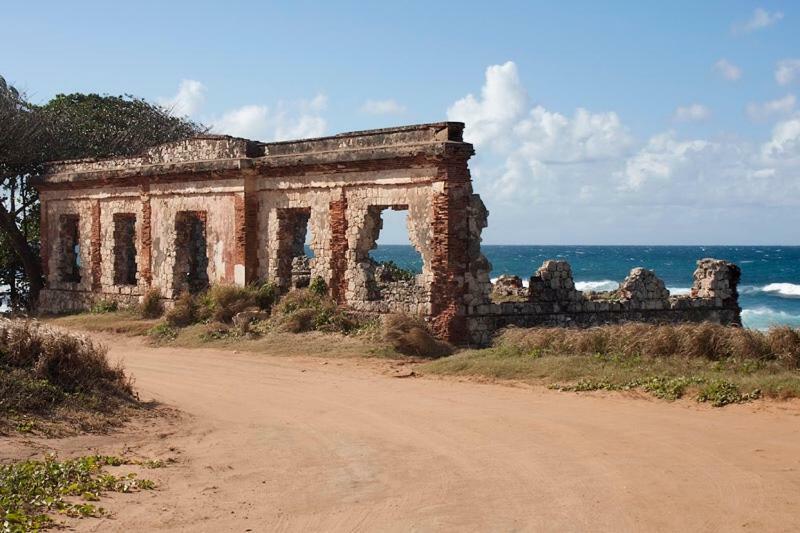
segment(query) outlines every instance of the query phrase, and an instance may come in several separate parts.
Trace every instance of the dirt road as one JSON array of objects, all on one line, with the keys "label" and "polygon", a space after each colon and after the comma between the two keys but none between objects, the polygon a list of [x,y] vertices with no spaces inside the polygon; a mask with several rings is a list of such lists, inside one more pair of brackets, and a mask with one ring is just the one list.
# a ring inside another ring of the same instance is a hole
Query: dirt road
[{"label": "dirt road", "polygon": [[[800,527],[800,409],[797,404],[756,404],[719,409],[611,395],[586,396],[536,389],[429,379],[399,379],[383,375],[374,363],[350,360],[288,359],[210,350],[151,349],[133,338],[110,342],[113,356],[123,359],[143,397],[171,404],[190,415],[171,427],[164,421],[139,433],[124,435],[124,444],[143,454],[175,455],[178,464],[153,472],[162,487],[156,492],[111,497],[114,519],[81,521],[78,528],[99,531],[635,531],[797,531]],[[120,448],[119,436],[82,438],[65,443],[69,447]]]}]

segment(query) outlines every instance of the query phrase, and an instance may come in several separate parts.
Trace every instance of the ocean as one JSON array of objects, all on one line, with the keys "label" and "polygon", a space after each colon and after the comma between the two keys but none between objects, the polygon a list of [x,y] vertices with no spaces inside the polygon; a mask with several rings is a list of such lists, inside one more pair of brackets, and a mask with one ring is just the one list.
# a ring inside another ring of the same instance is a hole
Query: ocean
[{"label": "ocean", "polygon": [[[526,281],[545,259],[563,259],[571,264],[576,285],[579,290],[614,290],[632,268],[641,266],[655,271],[673,294],[687,293],[691,286],[696,260],[707,257],[729,260],[740,266],[742,273],[739,289],[743,325],[750,328],[765,329],[772,325],[788,325],[800,328],[800,247],[794,246],[548,246],[526,245],[482,245],[483,252],[492,264],[491,278],[495,278],[502,274],[516,274]],[[391,260],[405,268],[421,271],[421,258],[411,245],[380,245],[371,254],[375,260]]]}]

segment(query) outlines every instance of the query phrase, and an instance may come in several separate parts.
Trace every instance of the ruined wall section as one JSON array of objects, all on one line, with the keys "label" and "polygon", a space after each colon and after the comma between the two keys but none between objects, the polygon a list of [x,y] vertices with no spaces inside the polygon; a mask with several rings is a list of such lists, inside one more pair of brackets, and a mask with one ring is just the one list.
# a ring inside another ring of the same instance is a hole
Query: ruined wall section
[{"label": "ruined wall section", "polygon": [[228,159],[244,159],[258,150],[257,143],[245,139],[216,135],[202,135],[194,138],[161,145],[149,149],[137,156],[100,159],[91,159],[64,161],[49,163],[45,170],[54,177],[49,180],[53,183],[67,181],[82,173],[92,173],[112,171],[130,171],[135,169],[138,174],[145,167],[157,165],[172,165],[180,163],[203,161],[212,161]]},{"label": "ruined wall section", "polygon": [[[173,180],[162,183],[128,184],[113,188],[101,187],[42,191],[42,256],[46,261],[46,287],[40,296],[39,309],[45,312],[67,312],[85,309],[100,300],[115,300],[123,304],[135,304],[149,287],[157,287],[165,298],[175,298],[173,274],[176,255],[175,216],[180,211],[199,211],[207,213],[208,275],[212,283],[244,283],[244,259],[237,238],[244,220],[236,218],[236,204],[243,204],[243,178],[213,181],[205,180]],[[128,214],[135,216],[135,235],[136,279],[134,284],[115,284],[115,215]],[[63,282],[59,275],[62,241],[60,222],[62,215],[75,215],[79,216],[80,264],[80,283]]]},{"label": "ruined wall section", "polygon": [[[355,171],[332,173],[313,171],[282,175],[278,173],[257,178],[255,186],[258,225],[256,247],[258,270],[257,279],[274,281],[281,285],[281,244],[286,238],[282,233],[280,218],[284,212],[299,209],[309,209],[308,233],[313,257],[310,262],[311,277],[321,277],[331,288],[332,295],[340,302],[362,312],[407,312],[426,314],[430,313],[429,288],[433,277],[429,267],[432,255],[429,245],[431,226],[431,197],[435,170],[432,164],[403,169],[404,162],[386,162],[374,171]],[[425,266],[413,285],[419,289],[377,298],[367,287],[373,265],[367,265],[369,253],[378,237],[381,211],[393,207],[408,211],[408,232],[410,240],[421,254]]]},{"label": "ruined wall section", "polygon": [[699,260],[694,275],[694,285],[690,295],[671,296],[661,280],[651,271],[641,268],[634,268],[621,284],[619,290],[606,293],[584,293],[575,289],[570,265],[565,261],[546,261],[530,279],[527,301],[511,301],[474,306],[469,309],[468,326],[471,342],[480,345],[488,345],[494,332],[508,326],[528,327],[545,326],[568,326],[583,327],[626,322],[673,323],[705,321],[725,325],[742,325],[736,290],[739,278],[739,268],[730,262],[712,259]]},{"label": "ruined wall section", "polygon": [[[150,185],[152,257],[152,286],[159,288],[165,298],[175,298],[183,285],[173,277],[177,257],[176,242],[176,218],[180,212],[194,212],[205,213],[205,228],[208,282],[212,284],[244,282],[245,259],[241,254],[237,238],[240,233],[237,223],[237,204],[243,205],[243,179],[225,179],[218,182],[194,181]],[[243,224],[243,219],[239,218],[238,223]]]}]

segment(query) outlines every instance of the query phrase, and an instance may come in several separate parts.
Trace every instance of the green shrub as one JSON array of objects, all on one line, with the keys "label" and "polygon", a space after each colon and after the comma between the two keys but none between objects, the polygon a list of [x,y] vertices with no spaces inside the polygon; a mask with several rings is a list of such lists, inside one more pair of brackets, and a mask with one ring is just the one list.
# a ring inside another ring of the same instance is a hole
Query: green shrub
[{"label": "green shrub", "polygon": [[745,394],[741,393],[736,385],[726,380],[716,379],[704,385],[699,392],[697,400],[701,402],[710,402],[714,407],[719,407],[734,403],[743,403],[760,397],[761,391],[757,389]]},{"label": "green shrub", "polygon": [[288,293],[277,303],[272,312],[272,321],[276,322],[279,328],[289,332],[297,333],[315,330],[319,331],[348,333],[358,327],[358,321],[352,316],[340,307],[329,297],[317,294],[308,289],[298,289]]},{"label": "green shrub", "polygon": [[279,294],[276,285],[271,282],[266,282],[259,285],[254,285],[253,289],[255,293],[255,301],[257,306],[264,311],[269,311],[278,299]]},{"label": "green shrub", "polygon": [[117,311],[119,307],[117,302],[113,300],[103,299],[94,303],[90,308],[90,312],[94,314],[99,314],[113,312]]},{"label": "green shrub", "polygon": [[178,334],[176,329],[167,322],[163,322],[158,324],[149,330],[148,335],[153,339],[157,341],[168,341],[176,339]]},{"label": "green shrub", "polygon": [[385,270],[389,278],[396,281],[413,281],[417,274],[412,270],[400,267],[393,261],[389,260],[379,262],[377,266],[382,266]]},{"label": "green shrub", "polygon": [[323,278],[317,275],[310,283],[308,289],[314,294],[320,296],[324,296],[327,294],[328,290],[327,284]]},{"label": "green shrub", "polygon": [[383,339],[387,342],[397,351],[403,354],[421,357],[440,357],[451,354],[453,350],[449,344],[436,338],[422,318],[401,314],[395,314],[384,317],[383,326]]},{"label": "green shrub", "polygon": [[149,319],[153,319],[161,317],[164,312],[164,307],[161,298],[161,291],[157,288],[150,288],[144,294],[137,308],[137,312],[142,318]]}]

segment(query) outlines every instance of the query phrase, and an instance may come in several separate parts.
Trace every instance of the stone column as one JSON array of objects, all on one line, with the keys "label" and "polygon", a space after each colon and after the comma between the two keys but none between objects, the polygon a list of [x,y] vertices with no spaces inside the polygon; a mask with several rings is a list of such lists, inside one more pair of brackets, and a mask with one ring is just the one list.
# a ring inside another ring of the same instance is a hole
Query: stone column
[{"label": "stone column", "polygon": [[246,201],[245,193],[234,193],[234,212],[235,238],[233,264],[233,280],[228,279],[237,285],[246,285],[246,280],[247,231],[247,224]]},{"label": "stone column", "polygon": [[244,231],[244,251],[245,283],[250,283],[258,279],[259,264],[258,253],[258,226],[259,206],[256,183],[257,176],[253,175],[246,175],[244,179],[244,203],[245,215],[244,222],[245,226]]},{"label": "stone column", "polygon": [[149,183],[144,182],[139,185],[140,200],[142,204],[139,243],[139,274],[140,282],[148,287],[152,286],[152,215],[150,197],[150,190]]},{"label": "stone column", "polygon": [[473,151],[470,146],[467,151],[462,147],[452,147],[451,152],[446,154],[438,169],[433,198],[432,245],[433,257],[432,261],[433,281],[431,287],[432,326],[438,336],[452,342],[464,342],[468,340],[464,301],[469,260],[469,223],[470,201],[472,192],[467,161]]},{"label": "stone column", "polygon": [[329,281],[329,288],[331,296],[341,305],[346,304],[346,296],[348,279],[346,279],[348,243],[347,236],[348,223],[347,218],[347,201],[346,192],[343,188],[339,199],[330,202],[329,206],[331,239],[330,244],[331,255],[330,262],[331,277]]},{"label": "stone column", "polygon": [[90,247],[92,288],[92,292],[101,292],[101,275],[102,271],[101,256],[101,231],[100,208],[100,204],[99,200],[94,200],[92,204],[92,214],[91,237]]}]

